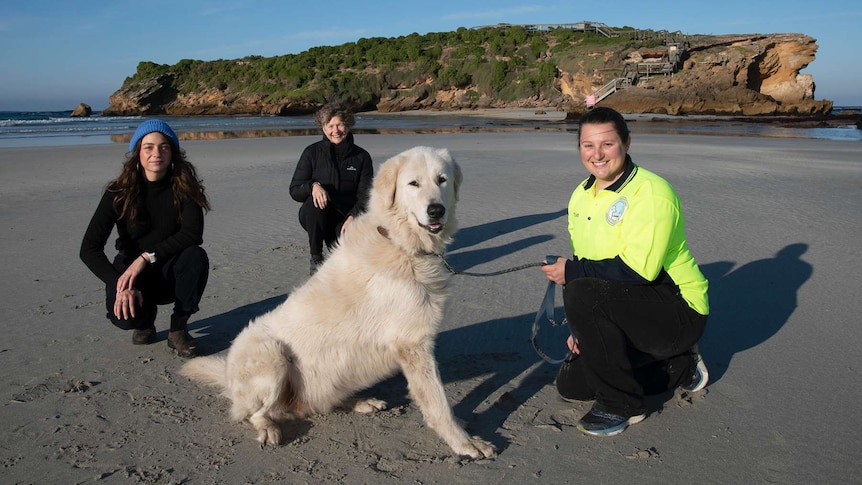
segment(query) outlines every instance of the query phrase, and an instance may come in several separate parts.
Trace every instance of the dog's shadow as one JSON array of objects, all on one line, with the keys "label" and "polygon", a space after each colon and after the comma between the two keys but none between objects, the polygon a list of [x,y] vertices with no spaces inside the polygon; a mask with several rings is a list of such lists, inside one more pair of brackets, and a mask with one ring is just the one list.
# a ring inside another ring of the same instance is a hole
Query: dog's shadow
[{"label": "dog's shadow", "polygon": [[[553,384],[559,366],[543,362],[530,343],[531,328],[536,314],[523,314],[516,316],[491,320],[460,328],[441,332],[437,337],[435,356],[443,385],[459,384],[455,388],[467,389],[465,394],[447,394],[456,417],[463,421],[468,432],[490,441],[502,452],[508,445],[508,440],[499,435],[500,429],[517,409],[546,386]],[[406,379],[400,373],[358,394],[364,397],[375,397],[385,400],[392,407],[410,404]],[[535,343],[552,358],[565,357],[565,339],[570,334],[566,327],[543,322]],[[562,321],[562,308],[557,308],[557,315]],[[537,308],[541,296],[537,294]]]}]

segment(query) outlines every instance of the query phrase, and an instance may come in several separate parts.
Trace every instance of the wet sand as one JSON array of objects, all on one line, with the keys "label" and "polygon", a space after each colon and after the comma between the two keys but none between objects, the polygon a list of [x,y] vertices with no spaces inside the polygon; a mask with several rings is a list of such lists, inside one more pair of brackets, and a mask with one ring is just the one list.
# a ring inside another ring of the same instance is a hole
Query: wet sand
[{"label": "wet sand", "polygon": [[[758,483],[851,483],[862,471],[859,463],[862,387],[856,275],[862,274],[862,220],[857,209],[862,179],[858,142],[820,140],[637,133],[630,152],[636,162],[670,180],[683,200],[691,249],[710,281],[711,317],[701,348],[713,379],[705,391],[691,396],[678,392],[650,399],[651,416],[615,438],[585,437],[573,426],[590,405],[559,401],[553,383],[556,369],[539,358],[529,343],[531,326],[546,284],[537,268],[491,277],[452,276],[450,309],[438,339],[437,356],[450,404],[471,432],[493,442],[501,452],[496,459],[470,463],[453,456],[408,400],[404,378],[395,376],[367,392],[390,402],[390,409],[369,417],[340,411],[289,426],[285,445],[261,451],[247,426],[229,422],[228,401],[178,375],[181,361],[166,348],[168,308],[157,319],[158,343],[132,347],[130,334],[113,328],[105,318],[103,285],[78,260],[79,243],[104,185],[120,171],[122,144],[0,149],[3,282],[0,406],[0,459],[4,483],[273,483],[582,483]],[[296,219],[298,207],[286,191],[301,150],[318,136],[183,141],[210,194],[214,210],[207,215],[204,246],[211,258],[210,280],[200,311],[191,322],[192,333],[209,352],[223,351],[249,319],[274,307],[308,277],[306,238]],[[447,147],[460,162],[465,176],[459,210],[461,228],[446,258],[459,271],[490,272],[539,261],[547,254],[568,254],[564,209],[573,186],[586,177],[574,150],[574,132],[540,130],[496,133],[359,134],[356,141],[379,162],[415,145]],[[564,353],[563,332],[543,326],[540,343],[552,357]]]}]

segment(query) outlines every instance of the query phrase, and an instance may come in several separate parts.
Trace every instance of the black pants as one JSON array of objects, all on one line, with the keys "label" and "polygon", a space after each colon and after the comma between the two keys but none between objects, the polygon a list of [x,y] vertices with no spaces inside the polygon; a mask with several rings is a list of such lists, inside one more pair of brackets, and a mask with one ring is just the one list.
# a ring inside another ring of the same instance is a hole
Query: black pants
[{"label": "black pants", "polygon": [[563,364],[557,378],[557,387],[562,397],[586,401],[594,399],[602,410],[619,415],[630,416],[645,412],[644,395],[660,393],[686,383],[694,370],[694,360],[689,350],[701,337],[705,328],[707,317],[692,310],[682,298],[677,287],[673,285],[640,286],[593,278],[583,278],[569,282],[564,289],[564,304],[568,323],[579,342],[580,356],[572,361]]},{"label": "black pants", "polygon": [[323,253],[323,244],[331,248],[337,240],[346,217],[345,215],[335,208],[335,204],[330,200],[325,209],[319,209],[314,205],[313,198],[309,197],[301,206],[299,212],[299,219],[301,226],[308,232],[310,251],[311,255],[320,257]]},{"label": "black pants", "polygon": [[[173,314],[184,316],[199,312],[199,305],[208,280],[209,266],[208,256],[204,249],[198,246],[192,246],[163,262],[159,261],[154,265],[147,265],[136,281],[135,286],[143,295],[143,304],[136,307],[136,316],[128,319],[118,319],[114,314],[113,310],[116,299],[116,285],[106,285],[106,298],[107,318],[116,326],[124,330],[149,328],[154,325],[158,305],[174,303]],[[115,257],[113,265],[121,274],[140,255],[127,255],[120,253]]]}]

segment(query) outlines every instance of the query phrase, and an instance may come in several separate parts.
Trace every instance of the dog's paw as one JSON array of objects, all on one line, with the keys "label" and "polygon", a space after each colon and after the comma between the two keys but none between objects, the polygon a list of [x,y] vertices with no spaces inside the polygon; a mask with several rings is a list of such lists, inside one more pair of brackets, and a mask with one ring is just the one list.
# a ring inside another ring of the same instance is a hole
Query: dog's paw
[{"label": "dog's paw", "polygon": [[470,438],[467,442],[460,446],[455,450],[459,455],[468,457],[474,460],[492,458],[497,455],[495,447],[490,443],[474,436]]},{"label": "dog's paw", "polygon": [[353,410],[359,413],[368,414],[385,410],[387,407],[387,403],[382,400],[372,398],[368,398],[370,399],[358,400],[354,405]]},{"label": "dog's paw", "polygon": [[281,429],[276,425],[271,423],[258,429],[258,433],[257,440],[260,444],[260,448],[263,449],[268,446],[277,446],[281,441]]}]

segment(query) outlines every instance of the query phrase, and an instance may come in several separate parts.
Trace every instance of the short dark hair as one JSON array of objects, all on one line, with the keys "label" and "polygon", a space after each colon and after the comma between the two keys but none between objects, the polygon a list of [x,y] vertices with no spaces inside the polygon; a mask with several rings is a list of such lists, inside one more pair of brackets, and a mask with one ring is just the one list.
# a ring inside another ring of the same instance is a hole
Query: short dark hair
[{"label": "short dark hair", "polygon": [[580,143],[581,128],[586,124],[600,124],[609,123],[613,124],[616,131],[623,143],[629,143],[630,139],[630,132],[623,116],[617,111],[611,108],[603,107],[597,107],[587,112],[580,118],[578,128],[578,142]]},{"label": "short dark hair", "polygon": [[315,115],[315,121],[321,128],[334,117],[338,116],[349,129],[355,124],[355,118],[352,110],[340,101],[330,101],[318,110]]}]

